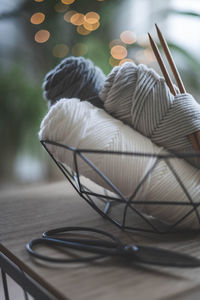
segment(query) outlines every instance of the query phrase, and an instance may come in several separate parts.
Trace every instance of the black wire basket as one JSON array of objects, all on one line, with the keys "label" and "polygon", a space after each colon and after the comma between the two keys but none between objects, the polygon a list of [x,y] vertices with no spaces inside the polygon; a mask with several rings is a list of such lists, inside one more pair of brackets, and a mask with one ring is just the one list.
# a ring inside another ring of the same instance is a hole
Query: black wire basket
[{"label": "black wire basket", "polygon": [[[58,167],[79,195],[100,215],[114,224],[119,228],[123,230],[134,230],[142,232],[147,232],[163,234],[172,232],[183,231],[181,226],[184,221],[193,214],[199,225],[199,229],[194,230],[200,230],[200,217],[198,209],[200,202],[200,190],[199,193],[199,201],[194,202],[190,194],[179,176],[173,166],[172,159],[178,157],[171,153],[165,154],[132,153],[85,149],[79,149],[67,146],[56,142],[45,140],[41,140],[40,142]],[[90,160],[87,156],[88,153],[108,155],[124,155],[138,157],[144,156],[147,157],[155,157],[155,162],[146,173],[137,186],[130,197],[126,197]],[[151,175],[158,163],[164,160],[177,183],[188,201],[162,201],[146,201],[136,199],[136,195]],[[187,207],[187,212],[172,224],[167,223],[159,219],[143,213],[139,206],[148,206],[149,205],[154,206],[158,205],[169,206],[173,211],[173,207],[178,206]],[[106,184],[108,188],[98,186],[94,183],[88,187],[87,184],[82,182],[79,166],[78,159],[82,160],[99,175]],[[64,164],[56,159],[52,152],[48,149],[48,145],[52,145],[55,147],[61,147],[67,151],[71,152],[73,158],[74,170],[72,170]],[[180,154],[178,158],[193,157],[200,156],[199,154]],[[94,189],[90,187],[94,185]],[[189,228],[187,231],[191,231]]]}]

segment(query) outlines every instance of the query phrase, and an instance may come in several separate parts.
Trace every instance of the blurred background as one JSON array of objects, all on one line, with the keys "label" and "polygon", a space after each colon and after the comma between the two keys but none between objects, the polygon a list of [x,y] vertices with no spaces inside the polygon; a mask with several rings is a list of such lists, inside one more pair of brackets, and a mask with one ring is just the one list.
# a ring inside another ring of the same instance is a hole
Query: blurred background
[{"label": "blurred background", "polygon": [[67,56],[82,56],[89,58],[107,74],[114,66],[122,64],[126,61],[133,61],[137,64],[143,63],[161,73],[149,45],[147,34],[148,30],[156,38],[154,23],[158,23],[169,44],[187,90],[195,96],[199,102],[200,96],[200,0],[194,0],[75,0],[0,0],[0,128],[1,136],[0,159],[0,188],[6,188],[12,186],[33,183],[58,180],[63,177],[41,146],[37,135],[41,121],[48,109],[47,104],[43,99],[41,87],[45,74]]}]

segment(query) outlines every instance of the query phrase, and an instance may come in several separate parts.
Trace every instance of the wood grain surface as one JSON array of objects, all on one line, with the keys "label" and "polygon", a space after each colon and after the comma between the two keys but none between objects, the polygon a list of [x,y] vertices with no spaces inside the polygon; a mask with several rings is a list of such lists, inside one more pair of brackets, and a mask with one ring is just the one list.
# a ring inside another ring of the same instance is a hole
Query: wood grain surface
[{"label": "wood grain surface", "polygon": [[49,287],[58,291],[58,299],[90,300],[94,299],[99,300],[107,299],[111,300],[132,299],[136,300],[177,299],[199,299],[200,289],[200,268],[191,269],[193,268],[182,269],[178,268],[158,267],[129,263],[125,263],[118,260],[106,259],[97,263],[65,265],[53,265],[49,263],[42,263],[31,258],[26,251],[25,246],[30,240],[41,236],[42,232],[52,228],[67,226],[87,226],[106,230],[118,236],[123,242],[157,246],[176,250],[193,255],[200,258],[200,236],[196,233],[163,235],[132,232],[123,232],[93,211],[91,207],[79,196],[69,184],[65,181],[51,184],[32,186],[21,188],[1,191],[0,196],[0,243],[25,264],[26,267],[39,277],[46,282]]}]

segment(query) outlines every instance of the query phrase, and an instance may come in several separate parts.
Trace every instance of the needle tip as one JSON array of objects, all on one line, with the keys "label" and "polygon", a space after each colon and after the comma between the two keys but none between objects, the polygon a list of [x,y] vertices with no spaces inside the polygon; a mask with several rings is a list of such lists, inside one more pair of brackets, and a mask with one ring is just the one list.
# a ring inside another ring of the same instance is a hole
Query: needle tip
[{"label": "needle tip", "polygon": [[162,33],[161,32],[157,24],[155,22],[155,26],[158,34]]},{"label": "needle tip", "polygon": [[150,33],[148,31],[148,36],[150,41],[154,41],[153,40]]}]

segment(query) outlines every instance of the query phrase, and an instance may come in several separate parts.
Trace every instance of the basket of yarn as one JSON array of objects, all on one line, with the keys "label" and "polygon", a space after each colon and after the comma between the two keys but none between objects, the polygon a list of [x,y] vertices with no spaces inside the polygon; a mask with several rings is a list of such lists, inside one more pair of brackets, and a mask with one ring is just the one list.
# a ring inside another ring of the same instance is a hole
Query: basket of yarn
[{"label": "basket of yarn", "polygon": [[[73,95],[69,94],[69,87],[60,72],[61,68],[64,75],[69,73],[66,71],[68,63],[76,58],[69,58],[61,63],[62,67],[57,67],[45,76],[44,89],[46,97],[51,103],[51,99],[47,97],[47,89],[55,89],[59,81],[65,81],[65,84],[60,84],[55,94],[63,96],[57,96],[41,124],[39,135],[42,144],[60,169],[78,193],[96,211],[119,227],[124,229],[163,233],[178,229],[198,230],[200,226],[200,183],[199,154],[194,152],[189,142],[188,135],[193,132],[200,130],[200,111],[199,104],[188,94],[180,96],[172,96],[164,80],[152,70],[142,65],[138,66],[129,63],[113,69],[106,79],[100,70],[94,71],[96,67],[92,63],[88,66],[94,70],[87,73],[85,67],[88,60],[81,59],[83,74],[88,73],[85,80],[79,71],[78,78],[74,75],[75,81],[79,80],[83,82]],[[81,89],[85,94],[81,98]]]}]

